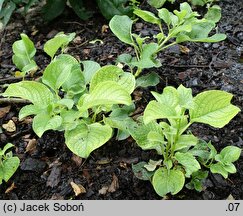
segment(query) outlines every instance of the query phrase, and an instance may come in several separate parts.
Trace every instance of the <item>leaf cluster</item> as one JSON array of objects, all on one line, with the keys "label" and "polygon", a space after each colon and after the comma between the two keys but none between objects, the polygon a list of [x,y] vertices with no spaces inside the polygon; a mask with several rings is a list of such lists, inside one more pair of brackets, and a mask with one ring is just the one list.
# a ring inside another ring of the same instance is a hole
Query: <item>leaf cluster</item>
[{"label": "leaf cluster", "polygon": [[[158,33],[150,37],[143,37],[132,32],[132,28],[134,23],[132,19],[125,15],[121,16],[117,15],[112,18],[109,25],[113,33],[123,42],[133,47],[136,55],[135,57],[129,54],[123,54],[118,57],[118,61],[124,63],[130,67],[131,72],[138,76],[144,68],[160,67],[162,65],[157,58],[158,53],[171,46],[185,42],[217,42],[225,39],[227,35],[218,33],[210,36],[210,32],[216,27],[216,22],[221,18],[221,9],[217,6],[212,7],[203,18],[199,18],[199,14],[193,11],[190,5],[186,2],[180,4],[180,10],[175,10],[172,12],[165,8],[157,9],[158,14],[156,15],[149,11],[138,9],[133,10],[135,14],[146,22],[156,25],[158,28]],[[135,72],[133,68],[137,68]]]},{"label": "leaf cluster", "polygon": [[140,178],[144,180],[150,180],[155,190],[160,196],[164,196],[168,193],[176,194],[182,189],[185,183],[185,178],[192,178],[191,182],[186,186],[190,188],[194,188],[199,191],[202,190],[202,180],[207,176],[206,173],[201,171],[202,167],[210,168],[212,173],[218,173],[227,178],[229,173],[235,173],[236,169],[233,163],[240,158],[241,149],[234,146],[227,146],[218,154],[211,142],[207,143],[194,136],[187,128],[194,123],[204,123],[216,128],[223,128],[241,109],[231,104],[232,94],[217,90],[213,90],[205,91],[193,97],[191,89],[183,87],[181,84],[177,89],[170,86],[164,88],[162,95],[152,91],[152,93],[156,100],[150,101],[145,109],[143,116],[135,127],[129,127],[130,133],[140,147],[145,150],[154,149],[163,158],[158,161],[150,160],[148,163],[142,162],[134,167],[135,172],[140,174]]},{"label": "leaf cluster", "polygon": [[0,184],[1,186],[3,179],[6,183],[16,171],[19,166],[20,162],[19,158],[13,155],[11,151],[9,152],[8,150],[13,147],[14,147],[14,145],[10,143],[9,143],[5,145],[3,149],[0,148]]},{"label": "leaf cluster", "polygon": [[[62,53],[57,56],[57,51],[66,47],[69,42],[73,39],[75,34],[66,35],[61,32],[44,44],[44,51],[51,57],[51,61],[44,71],[41,82],[31,81],[23,81],[9,85],[3,96],[8,97],[18,97],[29,100],[32,104],[23,107],[19,113],[19,118],[22,119],[30,115],[34,115],[32,127],[35,132],[40,138],[46,130],[54,130],[65,131],[65,137],[67,146],[76,154],[86,159],[92,151],[107,142],[111,137],[113,133],[112,127],[107,123],[109,120],[104,121],[106,113],[112,113],[115,119],[115,115],[123,105],[132,105],[131,94],[135,87],[135,77],[130,73],[125,72],[117,66],[110,65],[102,67],[97,63],[92,61],[78,61],[70,55]],[[23,53],[30,56],[29,48],[32,43],[25,34],[21,34],[22,40],[17,42],[21,44],[20,49],[15,49],[15,56],[19,56]],[[24,57],[19,59],[14,57],[21,63],[28,58]],[[15,41],[13,48],[17,46]],[[119,118],[118,113],[116,117]]]}]

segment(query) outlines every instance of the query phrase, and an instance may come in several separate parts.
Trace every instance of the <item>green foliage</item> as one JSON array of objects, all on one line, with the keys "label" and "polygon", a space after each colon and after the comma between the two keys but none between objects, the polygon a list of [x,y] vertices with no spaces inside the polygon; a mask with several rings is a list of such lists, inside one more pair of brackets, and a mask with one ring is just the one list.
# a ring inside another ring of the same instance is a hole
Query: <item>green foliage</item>
[{"label": "green foliage", "polygon": [[133,7],[126,4],[131,0],[96,0],[98,6],[102,14],[105,18],[109,20],[115,15],[126,15],[130,16],[132,15]]},{"label": "green foliage", "polygon": [[224,178],[228,178],[228,173],[236,173],[236,168],[233,163],[234,162],[239,159],[241,153],[241,149],[237,148],[239,147],[231,146],[226,146],[221,152],[215,156],[215,160],[219,162],[216,163],[211,165],[210,167],[210,171],[213,173],[217,173],[221,174]]},{"label": "green foliage", "polygon": [[[173,0],[148,0],[148,4],[149,4],[154,7],[156,8],[160,8],[167,2],[174,3],[177,1]],[[217,1],[220,1],[218,0],[188,0],[188,3],[189,1],[192,5],[197,6],[203,6],[207,4],[211,4]]]},{"label": "green foliage", "polygon": [[[67,3],[67,0],[47,0],[47,1],[43,8],[43,16],[46,21],[50,21],[61,15],[66,7]],[[91,17],[92,13],[86,9],[84,4],[82,0],[69,0],[70,6],[74,11],[82,20],[86,20]]]},{"label": "green foliage", "polygon": [[68,35],[66,35],[62,32],[60,32],[53,38],[47,41],[44,46],[44,50],[52,59],[60,47],[62,52],[63,53],[68,44],[74,39],[75,35],[75,33],[72,33]]},{"label": "green foliage", "polygon": [[[235,173],[236,169],[233,163],[239,158],[241,151],[238,147],[232,146],[225,147],[218,155],[216,150],[210,142],[208,143],[202,141],[187,130],[191,124],[196,122],[208,124],[216,128],[220,128],[226,125],[241,109],[231,104],[232,94],[217,90],[211,90],[203,92],[194,97],[192,95],[192,90],[181,85],[177,89],[170,86],[164,88],[162,95],[152,91],[152,93],[156,100],[150,101],[145,109],[143,117],[136,125],[129,127],[129,131],[132,136],[140,147],[145,150],[152,149],[156,150],[159,155],[163,158],[158,161],[143,162],[142,166],[135,166],[135,172],[141,174],[141,179],[146,179],[151,181],[155,190],[160,196],[164,196],[168,193],[177,194],[183,187],[185,182],[185,178],[192,178],[191,182],[186,186],[190,188],[194,188],[199,191],[202,190],[202,181],[207,175],[201,170],[203,166],[210,169],[214,173],[218,173],[227,178],[229,173]],[[151,176],[148,178],[145,176]]]},{"label": "green foliage", "polygon": [[[224,40],[226,38],[225,34],[221,34],[217,33],[209,37],[210,32],[216,27],[216,23],[221,17],[220,9],[217,5],[210,8],[204,18],[198,19],[199,15],[197,12],[193,12],[191,6],[185,2],[180,4],[180,10],[174,10],[173,13],[164,8],[159,9],[157,10],[158,14],[156,15],[149,11],[138,9],[134,9],[134,14],[144,20],[144,21],[158,26],[159,32],[151,37],[141,37],[141,35],[132,34],[132,26],[134,22],[127,16],[121,16],[117,15],[112,18],[109,25],[113,33],[123,42],[133,47],[136,55],[135,57],[131,56],[128,54],[122,54],[122,56],[118,57],[118,61],[127,64],[133,74],[133,71],[136,77],[141,73],[144,68],[160,67],[161,65],[157,58],[157,54],[170,46],[184,42],[216,42]],[[167,28],[167,34],[164,33],[164,28]],[[158,42],[154,42],[153,38]],[[137,70],[134,72],[134,67]]]},{"label": "green foliage", "polygon": [[173,3],[176,1],[174,0],[148,0],[148,4],[149,4],[154,7],[156,8],[160,8],[167,2]]},{"label": "green foliage", "polygon": [[[92,16],[93,12],[88,10],[85,4],[85,1],[81,0],[68,0],[70,1],[64,0],[47,0],[47,2],[43,9],[43,14],[46,21],[50,21],[59,16],[62,14],[66,6],[67,5],[73,9],[75,13],[79,16],[80,19],[85,20],[86,20]],[[132,0],[96,0],[97,5],[99,9],[102,14],[106,19],[110,19],[115,15],[125,15],[132,16],[132,13],[133,9],[137,3],[136,1]]]},{"label": "green foliage", "polygon": [[[135,85],[135,79],[133,75],[125,72],[116,66],[107,66],[101,67],[96,62],[88,61],[78,62],[75,58],[70,55],[62,53],[58,55],[56,53],[59,48],[64,49],[73,38],[74,34],[65,35],[61,33],[44,44],[44,50],[52,59],[50,63],[44,71],[41,82],[33,81],[23,81],[16,83],[10,84],[6,90],[2,95],[5,97],[17,97],[29,100],[33,104],[25,106],[20,110],[19,115],[20,119],[30,115],[34,115],[32,127],[35,132],[40,138],[46,130],[55,130],[64,131],[67,146],[73,152],[81,157],[87,158],[91,152],[101,146],[110,139],[113,134],[113,128],[117,126],[110,121],[107,113],[117,113],[117,106],[125,107],[131,105],[132,102],[130,94],[134,91]],[[20,53],[27,50],[28,56],[33,57],[34,53],[30,52],[34,46],[26,46],[33,43],[28,38],[28,44],[21,45],[18,51]],[[121,121],[122,113],[115,116]],[[59,97],[60,91],[65,96]],[[24,56],[23,60],[28,57]],[[82,63],[83,69],[80,68]]]},{"label": "green foliage", "polygon": [[14,147],[14,145],[10,143],[9,143],[5,145],[3,149],[0,148],[0,185],[1,185],[3,180],[6,182],[11,178],[16,171],[19,166],[20,162],[19,158],[15,156],[12,155],[12,152],[7,152],[10,148]]},{"label": "green foliage", "polygon": [[10,19],[13,12],[19,8],[17,7],[24,6],[24,12],[26,13],[31,6],[36,2],[38,1],[36,0],[0,0],[0,30],[1,32],[1,28],[6,26]]},{"label": "green foliage", "polygon": [[34,58],[36,51],[36,49],[33,43],[29,38],[27,35],[22,33],[21,36],[21,40],[16,41],[14,42],[12,47],[14,55],[13,54],[12,60],[13,62],[20,71],[21,69],[21,75],[23,76],[27,73],[33,71],[35,71],[39,68],[34,60]]},{"label": "green foliage", "polygon": [[[14,42],[12,47],[13,51],[14,54],[12,58],[13,62],[20,71],[21,71],[19,75],[24,76],[27,74],[25,73],[35,72],[38,68],[38,67],[34,59],[34,57],[36,53],[36,49],[33,43],[27,35],[22,33],[21,36],[21,40],[16,41]],[[44,46],[44,51],[53,59],[58,50],[61,49],[61,53],[64,53],[65,49],[70,42],[74,39],[75,35],[75,33],[70,34],[66,35],[62,32],[60,32],[53,38],[47,41]]]}]

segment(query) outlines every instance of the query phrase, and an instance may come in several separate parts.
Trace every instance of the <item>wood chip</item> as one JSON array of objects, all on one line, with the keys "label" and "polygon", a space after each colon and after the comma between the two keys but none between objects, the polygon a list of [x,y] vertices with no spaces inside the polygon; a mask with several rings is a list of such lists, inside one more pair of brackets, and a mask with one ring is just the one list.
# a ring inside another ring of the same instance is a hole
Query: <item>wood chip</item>
[{"label": "wood chip", "polygon": [[100,195],[105,195],[108,191],[109,187],[108,186],[104,186],[98,191]]},{"label": "wood chip", "polygon": [[86,189],[80,184],[77,184],[73,182],[70,182],[71,185],[75,194],[75,196],[77,196],[81,194],[86,193]]},{"label": "wood chip", "polygon": [[28,144],[27,144],[25,153],[29,152],[31,154],[36,150],[37,142],[37,140],[36,139],[32,139],[28,141]]},{"label": "wood chip", "polygon": [[59,183],[61,179],[61,168],[58,166],[53,166],[53,167],[50,174],[47,179],[46,185],[51,187],[52,188],[56,187]]},{"label": "wood chip", "polygon": [[15,132],[16,130],[16,126],[13,120],[9,120],[8,123],[2,125],[2,129],[3,128],[8,132]]},{"label": "wood chip", "polygon": [[0,118],[6,117],[5,116],[8,112],[9,114],[9,112],[11,108],[11,106],[7,106],[5,107],[1,107],[0,110]]}]

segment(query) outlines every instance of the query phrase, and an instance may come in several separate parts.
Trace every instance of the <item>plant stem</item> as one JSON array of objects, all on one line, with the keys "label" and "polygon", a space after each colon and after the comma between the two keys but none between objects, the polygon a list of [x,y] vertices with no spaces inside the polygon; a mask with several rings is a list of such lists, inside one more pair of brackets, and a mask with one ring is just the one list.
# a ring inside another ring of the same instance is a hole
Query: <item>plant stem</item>
[{"label": "plant stem", "polygon": [[9,104],[15,104],[13,103],[18,104],[28,104],[32,103],[28,100],[19,98],[0,98],[0,104],[8,103]]},{"label": "plant stem", "polygon": [[141,71],[142,73],[142,68],[137,68],[136,72],[134,76],[135,76],[135,78],[140,75]]}]

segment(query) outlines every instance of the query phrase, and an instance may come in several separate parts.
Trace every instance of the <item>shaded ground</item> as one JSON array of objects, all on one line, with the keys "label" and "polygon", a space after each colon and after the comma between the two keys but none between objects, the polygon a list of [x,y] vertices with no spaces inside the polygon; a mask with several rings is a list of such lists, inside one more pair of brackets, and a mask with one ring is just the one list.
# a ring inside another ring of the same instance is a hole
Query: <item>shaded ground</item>
[{"label": "shaded ground", "polygon": [[[16,153],[21,158],[21,166],[9,182],[0,185],[0,199],[123,199],[161,199],[154,191],[150,183],[138,180],[132,173],[131,164],[141,161],[147,161],[157,155],[152,151],[142,151],[131,138],[120,142],[113,139],[90,155],[92,156],[85,161],[76,158],[65,145],[62,133],[50,131],[45,133],[42,138],[38,138],[31,129],[31,121],[19,122],[17,118],[21,104],[11,104],[10,111],[0,119],[0,125],[12,120],[16,123],[17,129],[12,134],[4,130],[0,135],[0,148],[9,141],[17,146]],[[221,89],[234,94],[233,104],[243,109],[243,28],[242,24],[243,10],[243,3],[238,0],[222,0],[223,17],[219,25],[218,30],[227,34],[228,38],[223,42],[211,44],[183,44],[189,49],[189,53],[183,53],[179,47],[172,47],[159,56],[164,66],[155,70],[161,77],[161,82],[156,88],[142,89],[137,89],[133,96],[137,105],[143,110],[147,103],[152,97],[149,91],[154,90],[161,91],[167,85],[172,85],[176,87],[181,84],[192,88],[194,94],[207,89]],[[37,49],[37,63],[43,70],[50,60],[43,52],[43,44],[59,31],[70,32],[75,32],[80,39],[70,44],[68,52],[77,58],[94,60],[102,65],[114,63],[117,56],[121,53],[131,51],[128,47],[118,41],[105,26],[108,22],[98,15],[87,22],[82,22],[68,12],[65,16],[54,21],[48,25],[42,25],[38,14],[28,16],[25,21],[20,15],[14,15],[12,21],[0,37],[0,90],[3,91],[3,84],[19,81],[12,77],[16,70],[11,61],[11,44],[18,39],[21,32],[28,34],[35,42]],[[200,193],[184,189],[178,195],[167,197],[171,199],[226,199],[230,194],[236,199],[243,199],[243,156],[236,163],[237,173],[229,176],[229,179],[225,180],[220,176],[211,174],[206,182],[204,191]],[[243,114],[239,113],[224,129],[216,129],[198,124],[191,128],[194,134],[206,140],[211,140],[218,150],[228,145],[234,145],[243,148]],[[71,182],[82,185],[87,192],[76,197],[71,186]],[[136,30],[142,27],[144,35],[154,33],[152,28],[141,23],[136,26]],[[36,145],[30,150],[25,151],[28,144],[32,140],[36,138]],[[89,44],[89,40],[101,39],[103,43]],[[4,192],[10,187],[14,182],[15,188],[8,193]],[[0,104],[0,107],[6,107],[8,104]]]}]

